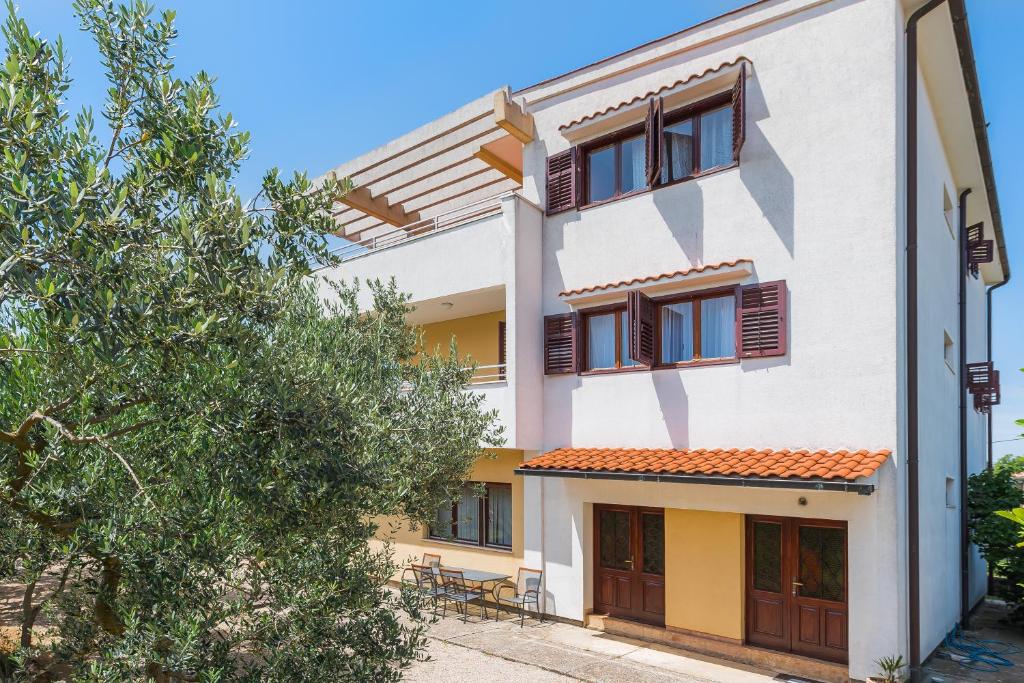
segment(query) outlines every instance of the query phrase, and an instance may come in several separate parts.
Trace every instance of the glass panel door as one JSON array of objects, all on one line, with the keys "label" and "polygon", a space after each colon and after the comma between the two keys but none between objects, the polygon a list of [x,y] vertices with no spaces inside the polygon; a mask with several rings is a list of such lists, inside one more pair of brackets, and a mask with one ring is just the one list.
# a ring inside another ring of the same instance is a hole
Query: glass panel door
[{"label": "glass panel door", "polygon": [[753,587],[758,590],[776,593],[782,592],[782,524],[758,521],[753,524]]},{"label": "glass panel door", "polygon": [[611,510],[603,509],[599,511],[600,539],[600,567],[628,571],[632,570],[632,561],[630,529],[630,512],[626,510]]},{"label": "glass panel door", "polygon": [[798,587],[800,596],[810,598],[840,602],[845,601],[845,540],[846,534],[844,529],[808,526],[800,526],[799,531],[799,556]]},{"label": "glass panel door", "polygon": [[641,514],[642,571],[649,574],[664,575],[664,514]]}]

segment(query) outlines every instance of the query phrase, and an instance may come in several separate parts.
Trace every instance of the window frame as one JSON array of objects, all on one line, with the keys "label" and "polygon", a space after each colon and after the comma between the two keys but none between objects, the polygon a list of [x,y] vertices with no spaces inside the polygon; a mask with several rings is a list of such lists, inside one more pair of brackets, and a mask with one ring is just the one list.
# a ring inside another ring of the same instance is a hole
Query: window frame
[{"label": "window frame", "polygon": [[[588,362],[588,333],[589,317],[615,312],[621,315],[626,315],[627,311],[625,303],[615,303],[578,310],[581,319],[580,326],[579,343],[582,368],[579,375],[595,375],[627,372],[738,364],[740,360],[738,349],[734,349],[734,355],[726,358],[699,358],[700,344],[700,300],[730,296],[737,298],[741,285],[727,285],[719,287],[654,297],[650,297],[655,306],[655,335],[654,339],[655,361],[652,366],[640,364],[622,365],[622,341],[621,337],[622,321],[618,315],[615,323],[617,358],[615,367],[590,369]],[[694,359],[670,363],[662,362],[661,353],[661,310],[664,305],[687,302],[694,302]],[[734,332],[739,323],[734,319]]]},{"label": "window frame", "polygon": [[[605,204],[695,179],[738,167],[738,160],[733,160],[727,164],[715,166],[705,170],[700,167],[701,150],[700,145],[700,115],[732,104],[732,93],[727,90],[664,113],[664,128],[689,118],[693,118],[694,143],[691,175],[663,182],[659,179],[653,186],[645,182],[642,187],[625,193],[621,192],[621,164],[622,142],[639,134],[646,140],[645,122],[636,123],[579,144],[580,162],[584,166],[581,175],[582,188],[580,210]],[[611,197],[595,201],[590,200],[590,153],[614,144],[615,154],[615,191]],[[664,169],[668,163],[667,153],[661,162]],[[664,146],[664,138],[658,143]]]},{"label": "window frame", "polygon": [[[620,372],[629,372],[649,369],[641,364],[623,365],[622,317],[627,315],[627,308],[625,302],[584,309],[579,311],[580,317],[579,351],[581,358],[582,369],[580,374],[602,374]],[[590,368],[588,344],[589,340],[589,321],[591,317],[608,314],[609,313],[616,313],[614,328],[615,332],[616,366],[607,368]]]},{"label": "window frame", "polygon": [[[512,483],[498,482],[469,481],[466,485],[473,486],[483,485],[484,489],[484,496],[476,497],[478,508],[477,523],[478,529],[478,541],[457,538],[458,520],[458,500],[452,501],[451,507],[452,519],[450,531],[450,536],[442,536],[435,533],[434,524],[427,525],[427,538],[431,540],[457,544],[470,547],[480,547],[495,550],[512,551],[512,544],[506,545],[491,543],[487,537],[487,532],[489,525],[489,504],[490,492],[492,488],[503,488],[512,493]],[[511,509],[514,501],[510,494],[510,514],[514,514]],[[513,523],[513,544],[515,531]]]},{"label": "window frame", "polygon": [[[717,358],[704,358],[700,357],[701,345],[701,301],[729,296],[738,297],[739,284],[660,297],[651,299],[655,305],[655,333],[654,337],[655,357],[654,369],[677,368],[710,365],[722,365],[739,363],[738,349],[734,348],[734,355],[730,357]],[[692,301],[694,357],[690,360],[667,363],[662,360],[662,306]],[[733,329],[735,334],[738,323],[734,317]]]}]

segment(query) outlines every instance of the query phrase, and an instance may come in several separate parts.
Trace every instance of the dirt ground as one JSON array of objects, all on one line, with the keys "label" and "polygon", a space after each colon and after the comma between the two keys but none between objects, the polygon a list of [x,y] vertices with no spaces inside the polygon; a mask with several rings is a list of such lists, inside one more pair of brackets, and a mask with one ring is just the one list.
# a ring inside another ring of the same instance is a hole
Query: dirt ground
[{"label": "dirt ground", "polygon": [[964,632],[964,640],[979,642],[983,641],[994,650],[1005,653],[1000,656],[1011,662],[1013,666],[999,666],[971,665],[994,670],[984,671],[969,668],[947,656],[961,654],[946,648],[940,648],[925,664],[924,668],[933,683],[1021,683],[1024,679],[1024,628],[1007,623],[1007,608],[1001,601],[988,600],[976,610],[971,620],[971,630]]}]

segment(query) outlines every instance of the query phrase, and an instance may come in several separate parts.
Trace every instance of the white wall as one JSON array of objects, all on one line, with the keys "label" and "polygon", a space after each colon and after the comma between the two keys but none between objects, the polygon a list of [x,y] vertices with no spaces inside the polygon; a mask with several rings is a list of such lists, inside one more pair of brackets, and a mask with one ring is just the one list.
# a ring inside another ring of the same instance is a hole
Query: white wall
[{"label": "white wall", "polygon": [[[918,100],[919,132],[918,208],[920,435],[921,594],[922,655],[928,655],[960,619],[960,562],[959,385],[959,270],[958,199],[963,187],[957,187],[936,120],[926,79],[919,78]],[[986,359],[986,338],[984,282],[969,277],[967,291],[967,363]],[[968,471],[979,472],[987,463],[987,421],[973,409],[970,395],[966,393],[968,436]],[[971,604],[983,595],[987,570],[975,551],[971,551]],[[969,218],[984,199],[983,188],[973,188],[966,200]],[[954,205],[951,234],[943,213],[943,188],[947,188]],[[943,358],[943,335],[947,332],[954,342],[951,368]],[[947,506],[946,477],[953,478],[954,505]]]},{"label": "white wall", "polygon": [[598,207],[545,218],[543,254],[543,308],[546,315],[570,310],[556,295],[562,290],[740,258],[752,258],[758,280],[786,279],[789,291],[790,352],[784,358],[750,359],[737,365],[587,377],[555,376],[545,378],[544,448],[575,446],[896,448],[895,223],[895,124],[892,10],[888,1],[831,2],[744,35],[696,48],[651,67],[531,106],[540,139],[525,150],[525,192],[539,194],[546,156],[569,146],[557,128],[582,113],[603,108],[744,54],[752,61],[754,77],[747,82],[747,137],[739,168]]}]

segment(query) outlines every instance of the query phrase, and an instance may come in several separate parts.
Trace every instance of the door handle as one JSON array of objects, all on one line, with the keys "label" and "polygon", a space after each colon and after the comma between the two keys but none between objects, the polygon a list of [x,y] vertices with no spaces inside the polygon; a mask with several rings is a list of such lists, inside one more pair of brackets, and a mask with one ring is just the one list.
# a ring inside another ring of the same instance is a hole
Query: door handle
[{"label": "door handle", "polygon": [[631,567],[633,566],[633,561],[632,559],[628,559],[623,561]]},{"label": "door handle", "polygon": [[799,582],[794,579],[792,582],[792,591],[793,597],[798,597],[798,587],[805,585],[801,582]]}]

